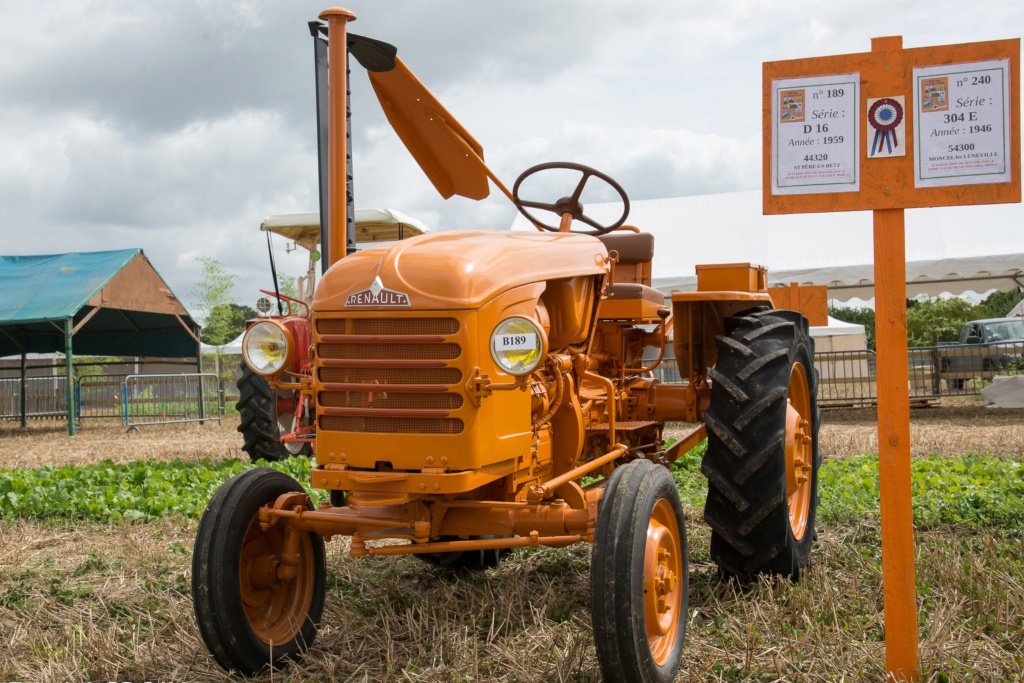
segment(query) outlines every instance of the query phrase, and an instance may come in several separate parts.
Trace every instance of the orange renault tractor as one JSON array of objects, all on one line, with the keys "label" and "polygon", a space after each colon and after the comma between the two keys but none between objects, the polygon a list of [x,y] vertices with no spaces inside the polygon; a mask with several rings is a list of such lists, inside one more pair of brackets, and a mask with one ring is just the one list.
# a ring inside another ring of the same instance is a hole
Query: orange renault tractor
[{"label": "orange renault tractor", "polygon": [[[665,297],[650,284],[654,237],[625,224],[630,203],[621,187],[607,175],[579,164],[542,164],[524,172],[510,191],[484,166],[482,148],[413,75],[388,44],[346,33],[349,11],[333,8],[321,14],[327,26],[314,26],[317,49],[330,68],[327,237],[330,264],[312,301],[312,373],[306,377],[285,371],[298,348],[287,328],[267,320],[251,326],[244,339],[244,359],[274,387],[299,392],[315,406],[316,454],[310,485],[330,493],[317,508],[299,483],[275,470],[251,469],[231,479],[214,495],[200,523],[193,560],[193,598],[202,639],[223,667],[251,674],[302,654],[314,640],[325,602],[325,539],[348,535],[353,557],[411,554],[429,563],[454,568],[493,567],[508,549],[592,542],[591,591],[593,633],[600,667],[606,680],[671,681],[679,665],[687,621],[688,561],[683,509],[668,466],[707,437],[702,469],[710,481],[704,516],[712,530],[711,554],[724,575],[746,580],[762,573],[796,578],[807,564],[814,533],[818,463],[813,343],[800,313],[772,310],[764,268],[736,264],[698,267],[698,290]],[[537,232],[482,231],[439,232],[345,255],[343,229],[351,212],[346,166],[346,61],[349,54],[364,67],[392,126],[443,196],[486,197],[489,179],[539,228]],[[621,197],[622,214],[609,224],[592,219],[580,200],[587,185],[605,184]],[[663,384],[651,374],[671,343],[684,382]],[[669,420],[700,425],[670,446],[662,437]],[[574,178],[564,189],[533,182],[556,171]],[[644,362],[651,346],[658,359]]]}]

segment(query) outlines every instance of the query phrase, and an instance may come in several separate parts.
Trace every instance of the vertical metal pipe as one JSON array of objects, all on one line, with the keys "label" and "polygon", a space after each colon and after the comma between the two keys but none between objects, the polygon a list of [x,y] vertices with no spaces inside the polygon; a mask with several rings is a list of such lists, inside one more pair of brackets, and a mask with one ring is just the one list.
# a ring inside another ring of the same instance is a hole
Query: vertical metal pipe
[{"label": "vertical metal pipe", "polygon": [[20,424],[22,428],[27,428],[27,353],[23,351],[21,355],[20,396]]},{"label": "vertical metal pipe", "polygon": [[327,258],[329,267],[346,256],[346,228],[348,221],[347,180],[347,43],[346,24],[356,19],[355,14],[346,9],[334,7],[323,11],[318,17],[328,23],[329,97],[328,120],[328,176],[329,180],[328,203],[329,238]]},{"label": "vertical metal pipe", "polygon": [[66,365],[66,395],[68,422],[68,430],[70,436],[76,436],[75,403],[75,397],[73,377],[73,351],[72,347],[73,317],[68,317],[65,322],[65,343]]}]

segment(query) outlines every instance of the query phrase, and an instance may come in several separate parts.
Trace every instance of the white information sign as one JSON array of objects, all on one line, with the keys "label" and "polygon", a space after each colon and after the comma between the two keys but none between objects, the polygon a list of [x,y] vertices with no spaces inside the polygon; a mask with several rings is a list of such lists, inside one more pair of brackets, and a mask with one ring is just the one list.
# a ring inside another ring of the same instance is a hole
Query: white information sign
[{"label": "white information sign", "polygon": [[916,120],[915,131],[915,187],[927,187],[1011,182],[1010,144],[1009,62],[1004,59],[991,61],[918,68],[913,69]]},{"label": "white information sign", "polygon": [[773,195],[849,192],[859,191],[859,73],[849,73],[806,78],[772,80],[771,182]]}]

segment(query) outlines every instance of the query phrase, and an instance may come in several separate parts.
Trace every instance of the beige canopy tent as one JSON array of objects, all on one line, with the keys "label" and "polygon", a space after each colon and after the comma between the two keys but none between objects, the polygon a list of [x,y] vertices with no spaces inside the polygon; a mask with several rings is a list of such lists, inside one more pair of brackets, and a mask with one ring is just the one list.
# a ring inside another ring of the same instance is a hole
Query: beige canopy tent
[{"label": "beige canopy tent", "polygon": [[[429,228],[420,221],[393,209],[383,208],[356,209],[355,216],[357,244],[380,242],[397,241],[429,232]],[[300,246],[312,252],[320,241],[320,215],[316,212],[305,213],[287,214],[269,216],[261,223],[261,230],[280,235],[295,242]]]},{"label": "beige canopy tent", "polygon": [[[261,230],[285,237],[311,253],[306,276],[297,279],[298,298],[311,305],[315,286],[316,264],[320,256],[316,251],[321,237],[320,214],[316,212],[270,215],[261,224]],[[397,210],[385,208],[370,208],[355,210],[356,246],[402,240],[420,235],[430,231],[424,223]]]}]

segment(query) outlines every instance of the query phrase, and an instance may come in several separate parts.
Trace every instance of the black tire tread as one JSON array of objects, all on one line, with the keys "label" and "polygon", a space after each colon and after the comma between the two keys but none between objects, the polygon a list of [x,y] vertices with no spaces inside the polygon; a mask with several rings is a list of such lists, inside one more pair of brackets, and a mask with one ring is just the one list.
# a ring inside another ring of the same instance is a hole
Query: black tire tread
[{"label": "black tire tread", "polygon": [[[667,683],[674,678],[681,656],[686,624],[688,580],[687,544],[682,507],[674,481],[666,469],[646,460],[638,460],[619,467],[612,473],[603,498],[596,528],[591,567],[591,607],[594,636],[600,667],[605,681],[621,681],[627,683]],[[642,571],[637,575],[636,557],[643,556],[647,536],[638,529],[640,524],[647,525],[655,501],[662,497],[668,499],[673,506],[679,527],[684,571],[682,580],[683,601],[677,646],[665,667],[658,667],[651,658],[642,609],[636,612],[636,580],[643,581]]]},{"label": "black tire tread", "polygon": [[[821,415],[816,403],[817,374],[813,365],[813,344],[806,319],[796,311],[762,310],[735,316],[724,321],[727,334],[717,336],[718,362],[709,376],[713,382],[710,408],[703,415],[708,431],[708,449],[700,467],[710,482],[704,517],[712,530],[711,555],[723,573],[746,580],[758,574],[781,575],[796,579],[807,563],[810,547],[815,537],[814,524],[817,503],[818,433]],[[801,540],[793,537],[789,524],[787,499],[785,493],[785,419],[789,378],[792,365],[798,361],[806,367],[810,386],[813,446],[811,506],[807,530]]]},{"label": "black tire tread", "polygon": [[269,462],[281,461],[291,456],[286,447],[280,441],[280,434],[277,419],[277,406],[276,395],[265,378],[252,371],[245,362],[241,363],[242,372],[237,384],[239,396],[236,406],[241,418],[237,429],[243,436],[242,450],[247,453],[253,462],[262,459]]}]

